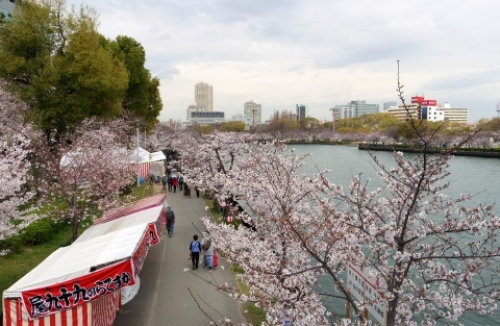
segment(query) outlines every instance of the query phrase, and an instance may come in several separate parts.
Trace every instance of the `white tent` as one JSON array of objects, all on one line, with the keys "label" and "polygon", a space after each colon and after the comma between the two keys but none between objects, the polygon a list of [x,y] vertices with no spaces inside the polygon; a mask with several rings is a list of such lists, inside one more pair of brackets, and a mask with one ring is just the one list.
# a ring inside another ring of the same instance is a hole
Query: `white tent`
[{"label": "white tent", "polygon": [[[58,249],[31,271],[3,292],[4,326],[31,325],[32,321],[52,326],[65,326],[74,325],[91,326],[112,325],[117,311],[127,298],[122,295],[126,287],[136,286],[136,290],[132,291],[132,295],[137,292],[138,282],[135,278],[141,269],[150,246],[159,242],[159,234],[163,231],[165,214],[164,204],[155,197],[158,204],[90,227],[72,245]],[[142,201],[137,201],[132,207],[139,207]],[[142,200],[149,204],[152,198]],[[79,318],[77,323],[73,318]],[[66,299],[60,299],[66,295]]]},{"label": "white tent", "polygon": [[[165,172],[165,164],[166,156],[160,151],[151,153],[141,147],[137,147],[136,149],[132,150],[128,160],[139,172],[140,177],[145,178],[151,174],[158,175],[162,176]],[[137,168],[137,164],[139,164],[139,168]]]},{"label": "white tent", "polygon": [[[164,206],[160,205],[133,213],[110,221],[105,223],[93,225],[78,237],[74,244],[78,244],[107,234],[113,234],[118,231],[139,225],[143,226],[153,224],[156,226],[156,223],[163,224],[163,219],[159,218],[161,216],[161,212]],[[161,225],[157,225],[157,233],[161,232]],[[154,235],[158,237],[158,234]]]},{"label": "white tent", "polygon": [[152,173],[156,175],[163,175],[165,172],[165,165],[166,157],[163,152],[159,151],[151,153],[150,159],[151,163],[151,173]]},{"label": "white tent", "polygon": [[22,290],[48,286],[83,276],[89,273],[94,266],[99,266],[126,259],[132,256],[136,247],[146,232],[147,222],[141,225],[137,225],[110,233],[91,238],[86,241],[74,242],[72,245],[58,249],[22,278],[2,293],[4,298],[11,297],[21,297]]}]

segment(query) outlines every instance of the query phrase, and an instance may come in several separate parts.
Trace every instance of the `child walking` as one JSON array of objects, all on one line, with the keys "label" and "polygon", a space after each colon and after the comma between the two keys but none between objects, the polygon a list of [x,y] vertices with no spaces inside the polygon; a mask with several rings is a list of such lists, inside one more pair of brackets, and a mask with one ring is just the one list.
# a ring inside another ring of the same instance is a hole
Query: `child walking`
[{"label": "child walking", "polygon": [[197,270],[198,268],[201,246],[200,242],[198,240],[198,235],[194,235],[189,247],[192,263],[192,268],[193,270]]}]

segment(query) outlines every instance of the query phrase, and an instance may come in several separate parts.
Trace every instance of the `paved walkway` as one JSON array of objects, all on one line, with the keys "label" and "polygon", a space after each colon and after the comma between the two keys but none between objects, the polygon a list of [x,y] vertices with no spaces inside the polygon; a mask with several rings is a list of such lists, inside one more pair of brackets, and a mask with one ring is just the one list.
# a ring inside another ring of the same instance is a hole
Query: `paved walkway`
[{"label": "paved walkway", "polygon": [[[191,271],[191,261],[187,259],[189,252],[189,245],[193,235],[198,234],[201,241],[201,232],[204,228],[200,221],[200,217],[206,215],[203,200],[197,198],[193,191],[191,198],[183,196],[182,192],[167,193],[167,201],[176,214],[176,222],[173,237],[169,238],[163,234],[160,244],[151,248],[142,270],[139,275],[141,279],[140,291],[134,299],[122,307],[113,326],[178,326],[185,325],[189,326],[208,325],[212,320],[218,325],[222,325],[225,317],[229,318],[232,324],[242,324],[246,322],[242,312],[242,308],[237,302],[218,292],[212,284],[221,285],[226,282],[234,286],[234,278],[227,267],[227,263],[221,258],[218,266],[212,273],[202,267],[202,255],[200,255],[200,269],[196,271]],[[161,186],[153,185],[160,190]],[[183,271],[189,267],[189,271]]]}]

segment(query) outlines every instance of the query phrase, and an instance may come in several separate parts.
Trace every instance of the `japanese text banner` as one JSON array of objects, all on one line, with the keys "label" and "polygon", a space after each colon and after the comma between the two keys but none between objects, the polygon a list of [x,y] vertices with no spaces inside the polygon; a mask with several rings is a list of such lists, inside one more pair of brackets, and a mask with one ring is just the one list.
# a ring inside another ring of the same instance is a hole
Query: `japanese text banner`
[{"label": "japanese text banner", "polygon": [[52,314],[61,310],[84,304],[117,291],[126,286],[135,285],[134,276],[130,259],[126,261],[104,268],[81,277],[41,288],[27,290],[22,292],[22,299],[30,318],[40,318]]}]

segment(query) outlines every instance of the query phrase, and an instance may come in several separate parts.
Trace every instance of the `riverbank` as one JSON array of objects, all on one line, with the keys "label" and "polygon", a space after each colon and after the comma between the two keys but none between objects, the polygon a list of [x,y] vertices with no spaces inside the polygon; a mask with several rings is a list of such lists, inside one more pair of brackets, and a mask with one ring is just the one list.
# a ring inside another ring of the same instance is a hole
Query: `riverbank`
[{"label": "riverbank", "polygon": [[[477,157],[492,158],[500,158],[500,148],[460,148],[452,151],[452,155],[459,156]],[[412,153],[422,153],[422,150],[414,148],[401,145],[385,145],[371,144],[361,143],[357,146],[359,150],[379,151],[385,151],[392,152],[396,151]],[[426,150],[426,154],[439,154],[444,153],[447,149],[439,149],[430,149]]]}]

